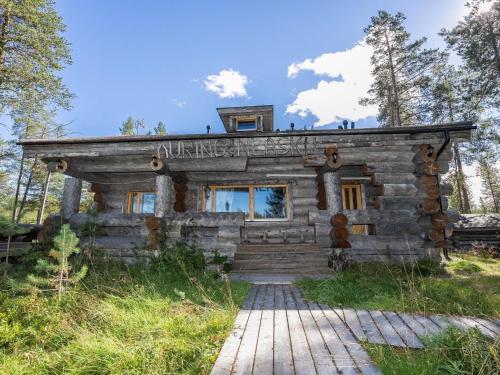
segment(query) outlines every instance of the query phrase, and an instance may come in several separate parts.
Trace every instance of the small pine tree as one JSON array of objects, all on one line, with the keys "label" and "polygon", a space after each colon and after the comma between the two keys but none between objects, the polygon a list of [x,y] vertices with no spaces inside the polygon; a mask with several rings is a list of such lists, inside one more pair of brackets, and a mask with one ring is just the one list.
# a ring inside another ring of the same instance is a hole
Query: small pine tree
[{"label": "small pine tree", "polygon": [[9,264],[10,246],[12,237],[23,232],[23,230],[16,225],[15,221],[9,219],[2,216],[0,216],[0,235],[7,238],[7,243],[5,255],[5,261],[3,275],[4,280],[7,276],[8,268]]},{"label": "small pine tree", "polygon": [[79,241],[78,238],[70,228],[69,224],[64,224],[58,234],[54,239],[54,248],[49,252],[49,256],[56,261],[55,263],[44,259],[39,259],[35,268],[37,272],[45,275],[38,275],[30,274],[27,278],[27,284],[21,289],[30,289],[36,291],[56,291],[60,300],[63,292],[67,290],[71,284],[75,284],[84,278],[87,272],[87,266],[83,266],[78,272],[74,272],[69,262],[69,257],[73,254],[81,252],[77,246]]},{"label": "small pine tree", "polygon": [[136,135],[136,133],[134,125],[134,121],[132,117],[130,115],[125,122],[122,123],[122,127],[119,128],[121,135]]},{"label": "small pine tree", "polygon": [[159,135],[164,136],[162,135],[167,135],[166,127],[165,126],[162,121],[159,121],[158,125],[153,129],[155,134],[155,135]]}]

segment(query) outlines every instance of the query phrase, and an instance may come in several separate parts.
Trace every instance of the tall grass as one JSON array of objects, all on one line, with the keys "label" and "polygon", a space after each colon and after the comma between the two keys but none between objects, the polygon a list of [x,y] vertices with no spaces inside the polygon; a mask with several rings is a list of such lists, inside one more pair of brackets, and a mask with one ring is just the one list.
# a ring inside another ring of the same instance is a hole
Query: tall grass
[{"label": "tall grass", "polygon": [[[363,264],[355,265],[346,271],[338,274],[333,279],[321,280],[304,279],[298,282],[305,292],[306,297],[312,300],[324,302],[333,306],[344,306],[358,308],[392,310],[404,312],[437,313],[484,316],[500,316],[500,276],[496,270],[500,270],[500,260],[482,260],[474,257],[474,261],[484,271],[455,274],[453,270],[454,264],[464,260],[458,259],[444,267],[427,263],[421,263],[414,266],[401,266],[382,264]],[[466,269],[471,269],[471,266],[465,266]],[[462,265],[457,268],[464,269]]]},{"label": "tall grass", "polygon": [[53,296],[23,296],[4,291],[0,297],[0,372],[10,374],[40,373],[117,374],[203,374],[208,373],[233,323],[234,317],[248,290],[248,284],[221,281],[212,275],[202,272],[187,274],[178,269],[168,269],[164,267],[139,265],[130,267],[122,264],[105,262],[93,265],[88,276],[82,284],[65,294],[60,304]]},{"label": "tall grass", "polygon": [[395,348],[388,346],[369,344],[363,344],[372,357],[380,367],[384,374],[405,375],[465,374],[488,375],[498,374],[500,367],[500,340],[493,341],[485,337],[476,329],[463,332],[451,327],[446,331],[425,339],[426,348],[421,350]]}]

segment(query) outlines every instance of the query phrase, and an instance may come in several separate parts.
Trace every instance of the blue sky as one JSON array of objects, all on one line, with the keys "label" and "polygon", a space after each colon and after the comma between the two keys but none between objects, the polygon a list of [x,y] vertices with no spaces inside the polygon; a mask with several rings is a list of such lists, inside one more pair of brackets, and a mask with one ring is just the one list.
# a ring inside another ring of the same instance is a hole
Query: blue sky
[{"label": "blue sky", "polygon": [[[366,75],[367,61],[361,61],[368,50],[361,48],[352,50],[363,37],[363,29],[380,8],[391,12],[402,11],[407,17],[406,25],[413,37],[428,36],[430,46],[444,46],[437,32],[443,27],[452,27],[464,13],[462,0],[433,0],[405,1],[401,0],[299,1],[133,1],[129,0],[83,1],[62,0],[57,2],[57,8],[67,26],[66,36],[72,46],[73,64],[62,73],[69,90],[76,94],[71,111],[59,114],[62,121],[69,122],[74,136],[115,135],[127,116],[144,119],[146,124],[153,128],[160,119],[165,123],[170,134],[205,132],[206,124],[211,124],[214,132],[222,132],[223,128],[215,109],[223,106],[270,104],[275,105],[275,125],[283,130],[293,121],[297,127],[319,125],[348,117],[355,120],[359,126],[376,126],[375,118],[354,109],[359,86],[356,77]],[[354,80],[347,90],[340,76]],[[348,50],[344,55],[334,54]],[[345,61],[336,67],[337,61]]]}]

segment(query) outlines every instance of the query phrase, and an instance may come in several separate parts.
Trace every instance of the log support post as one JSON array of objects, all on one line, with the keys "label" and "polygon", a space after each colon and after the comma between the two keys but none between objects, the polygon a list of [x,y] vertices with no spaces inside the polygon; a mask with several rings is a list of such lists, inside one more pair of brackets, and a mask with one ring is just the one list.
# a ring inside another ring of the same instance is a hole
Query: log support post
[{"label": "log support post", "polygon": [[332,216],[343,211],[342,205],[341,184],[340,176],[337,171],[330,171],[323,174],[327,207],[328,212]]},{"label": "log support post", "polygon": [[155,216],[160,218],[171,212],[172,200],[172,193],[173,185],[172,178],[168,175],[156,175],[156,193],[155,212]]},{"label": "log support post", "polygon": [[61,205],[61,214],[64,221],[68,220],[73,214],[77,214],[79,211],[82,187],[82,180],[72,177],[67,177],[64,181],[64,187]]}]

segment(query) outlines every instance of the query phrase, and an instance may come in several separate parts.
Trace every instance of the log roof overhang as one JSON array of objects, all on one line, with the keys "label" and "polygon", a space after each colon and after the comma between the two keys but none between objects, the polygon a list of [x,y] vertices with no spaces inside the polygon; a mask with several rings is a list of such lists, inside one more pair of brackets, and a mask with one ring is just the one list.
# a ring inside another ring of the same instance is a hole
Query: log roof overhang
[{"label": "log roof overhang", "polygon": [[204,139],[237,138],[244,138],[253,137],[257,138],[266,137],[308,136],[337,135],[348,136],[371,135],[413,134],[428,133],[440,133],[446,131],[452,132],[469,131],[473,130],[477,128],[471,121],[460,122],[404,127],[388,128],[390,127],[323,130],[291,131],[279,131],[254,133],[243,133],[195,134],[167,135],[163,136],[151,135],[124,136],[84,137],[76,138],[53,138],[49,139],[35,138],[29,138],[20,140],[17,144],[25,146],[32,145],[66,144],[107,143],[134,142],[157,141],[193,140]]},{"label": "log roof overhang", "polygon": [[[231,144],[249,141],[261,151],[271,141],[277,143],[287,144],[291,151],[295,142],[301,142],[301,149],[280,156],[287,157],[293,156],[300,157],[300,153],[314,141],[316,154],[323,156],[325,145],[336,143],[348,162],[362,164],[364,155],[373,153],[374,149],[386,152],[403,147],[407,148],[420,143],[432,143],[439,148],[445,139],[444,131],[448,132],[453,142],[467,141],[476,127],[470,122],[459,123],[395,128],[368,128],[362,129],[328,130],[247,133],[205,134],[154,136],[122,136],[54,139],[26,139],[19,142],[27,157],[37,157],[46,163],[61,159],[67,162],[68,168],[65,174],[92,182],[123,183],[127,181],[152,181],[155,175],[150,166],[151,158],[162,147],[172,147],[175,151],[183,141],[185,145],[201,144]],[[222,157],[190,157],[168,159],[168,166],[173,173],[182,172],[208,175],[219,172],[244,173],[247,167],[248,157],[274,156],[261,153],[259,155],[227,154]],[[310,154],[312,149],[308,148],[306,154]],[[274,157],[281,157],[275,153]]]}]

